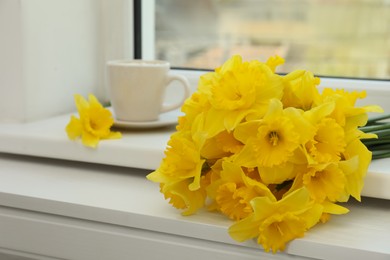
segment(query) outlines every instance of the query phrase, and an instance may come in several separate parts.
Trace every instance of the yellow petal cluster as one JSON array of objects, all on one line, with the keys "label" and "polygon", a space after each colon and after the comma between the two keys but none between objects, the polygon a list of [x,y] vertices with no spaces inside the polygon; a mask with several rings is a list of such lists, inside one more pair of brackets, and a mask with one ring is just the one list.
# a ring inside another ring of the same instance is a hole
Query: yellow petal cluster
[{"label": "yellow petal cluster", "polygon": [[161,184],[161,191],[174,207],[181,209],[185,215],[193,214],[202,207],[220,212],[236,222],[229,228],[229,234],[238,241],[256,238],[266,251],[276,252],[283,249],[289,241],[304,236],[305,232],[318,223],[328,221],[332,214],[345,214],[349,210],[337,204],[348,200],[352,196],[359,201],[371,155],[360,139],[376,137],[358,130],[368,121],[367,112],[381,112],[381,108],[375,106],[355,107],[356,100],[365,97],[365,92],[351,92],[326,88],[321,92],[317,89],[321,81],[309,71],[297,70],[283,76],[275,73],[276,67],[285,61],[276,55],[264,63],[257,61],[243,61],[240,56],[234,56],[213,72],[207,73],[200,78],[198,89],[185,103],[182,108],[184,115],[180,118],[176,133],[172,135],[160,167],[146,177],[150,180]]},{"label": "yellow petal cluster", "polygon": [[102,106],[94,95],[90,94],[88,101],[84,99],[81,95],[77,94],[74,97],[75,103],[79,114],[79,118],[72,115],[70,121],[66,127],[66,131],[69,139],[74,140],[81,137],[82,143],[86,146],[95,148],[98,144],[101,139],[114,139],[121,138],[121,133],[111,131],[111,128],[114,122],[114,120],[110,111]]}]

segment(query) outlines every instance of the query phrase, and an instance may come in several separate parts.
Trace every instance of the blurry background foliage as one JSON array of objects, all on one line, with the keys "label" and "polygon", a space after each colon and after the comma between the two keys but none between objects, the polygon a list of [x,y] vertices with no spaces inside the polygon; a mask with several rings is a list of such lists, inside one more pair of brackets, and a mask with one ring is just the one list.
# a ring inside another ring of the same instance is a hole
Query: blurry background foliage
[{"label": "blurry background foliage", "polygon": [[156,0],[156,37],[155,48],[156,58],[170,60],[172,67],[214,69],[235,54],[240,54],[246,60],[258,59],[264,61],[270,56],[277,54],[286,59],[286,63],[278,68],[278,73],[285,73],[298,69],[307,69],[319,76],[330,76],[360,78],[390,79],[390,0],[199,0],[195,1],[185,0]]}]

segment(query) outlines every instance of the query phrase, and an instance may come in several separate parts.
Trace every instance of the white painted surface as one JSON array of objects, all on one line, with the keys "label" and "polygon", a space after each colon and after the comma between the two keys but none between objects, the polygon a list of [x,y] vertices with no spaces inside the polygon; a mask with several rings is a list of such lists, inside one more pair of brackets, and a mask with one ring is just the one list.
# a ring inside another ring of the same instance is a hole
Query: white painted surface
[{"label": "white painted surface", "polygon": [[[227,229],[231,222],[219,214],[202,211],[195,215],[184,217],[164,200],[157,185],[146,180],[145,176],[149,171],[118,167],[0,154],[0,252],[29,252],[31,256],[42,255],[48,257],[71,259],[240,259],[260,259],[265,254],[253,240],[238,244],[229,237]],[[335,216],[325,225],[320,224],[308,232],[304,238],[293,241],[287,248],[285,254],[266,254],[266,259],[285,259],[296,256],[324,259],[390,259],[390,201],[364,198],[362,203],[348,203],[349,215]]]},{"label": "white painted surface", "polygon": [[139,168],[148,169],[154,169],[158,167],[159,163],[163,156],[163,152],[170,135],[174,132],[174,127],[165,128],[159,130],[153,129],[149,131],[142,130],[124,131],[122,139],[101,141],[98,148],[94,149],[83,146],[80,141],[70,141],[66,135],[65,128],[70,119],[70,115],[66,115],[45,120],[22,124],[0,124],[0,152],[5,152],[38,156],[42,157],[57,158],[106,164]]},{"label": "white painted surface", "polygon": [[130,21],[132,16],[132,7],[129,0],[55,0],[1,0],[0,6],[0,91],[2,99],[0,103],[0,122],[22,122],[36,120],[70,111],[74,108],[73,97],[75,93],[85,94],[92,93],[102,99],[107,99],[104,74],[106,61],[111,59],[126,58],[132,57],[132,29]]},{"label": "white painted surface", "polygon": [[142,25],[142,52],[142,59],[156,59],[155,51],[156,47],[155,46],[156,41],[155,38],[155,28],[156,24],[155,17],[155,0],[145,0],[141,1],[141,5],[142,4],[141,8],[142,14],[141,13]]},{"label": "white painted surface", "polygon": [[21,102],[24,102],[24,94],[22,86],[22,41],[21,24],[20,1],[10,0],[2,0],[0,3],[0,91],[1,95],[0,110],[0,121],[15,121],[15,119],[24,118],[24,107]]}]

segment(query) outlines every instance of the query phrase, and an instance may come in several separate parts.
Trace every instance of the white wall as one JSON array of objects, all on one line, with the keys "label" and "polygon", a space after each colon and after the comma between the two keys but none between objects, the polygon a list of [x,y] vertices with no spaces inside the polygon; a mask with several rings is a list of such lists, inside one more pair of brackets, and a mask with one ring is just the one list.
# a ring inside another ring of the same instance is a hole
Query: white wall
[{"label": "white wall", "polygon": [[10,0],[1,0],[0,3],[0,98],[0,119],[4,120],[5,119],[20,118],[24,117],[24,107],[21,105],[24,100],[24,94],[21,89],[22,83],[22,57],[21,22],[20,1]]},{"label": "white wall", "polygon": [[0,108],[0,122],[11,121],[21,122],[34,120],[75,110],[73,96],[76,92],[85,95],[92,92],[103,101],[107,99],[105,87],[105,73],[104,69],[106,60],[132,57],[132,5],[130,0],[0,0],[0,91],[1,95]]}]

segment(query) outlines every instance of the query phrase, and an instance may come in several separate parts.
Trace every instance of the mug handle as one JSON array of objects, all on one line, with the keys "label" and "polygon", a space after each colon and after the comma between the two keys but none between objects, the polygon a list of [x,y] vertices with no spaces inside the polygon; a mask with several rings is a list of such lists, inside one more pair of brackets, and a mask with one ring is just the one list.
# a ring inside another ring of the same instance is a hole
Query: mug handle
[{"label": "mug handle", "polygon": [[166,112],[179,108],[184,102],[188,97],[190,97],[191,90],[189,82],[186,77],[185,77],[181,75],[168,75],[165,87],[167,88],[170,84],[171,82],[176,80],[182,83],[181,86],[183,86],[184,90],[184,94],[180,100],[176,103],[170,104],[163,104],[161,110],[161,112]]}]

